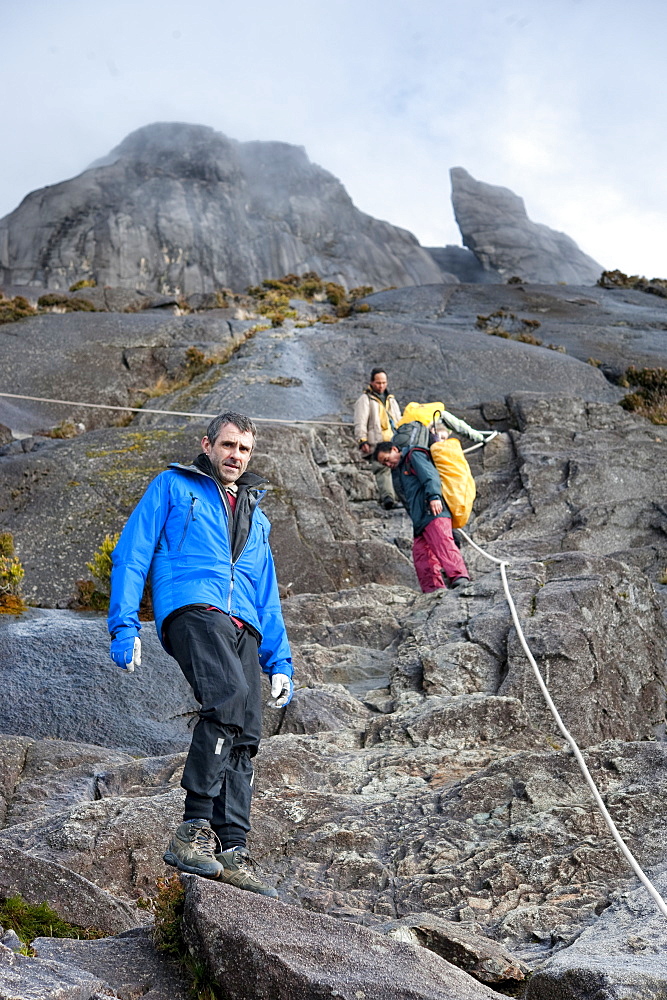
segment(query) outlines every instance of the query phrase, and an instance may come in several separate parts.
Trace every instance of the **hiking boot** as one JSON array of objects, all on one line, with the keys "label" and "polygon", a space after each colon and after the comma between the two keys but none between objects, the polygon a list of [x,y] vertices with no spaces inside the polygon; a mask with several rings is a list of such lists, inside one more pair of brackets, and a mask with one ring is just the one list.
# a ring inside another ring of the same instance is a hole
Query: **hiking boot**
[{"label": "hiking boot", "polygon": [[215,855],[216,860],[223,866],[223,871],[220,877],[221,881],[239,888],[273,898],[279,897],[276,889],[262,881],[252,869],[253,867],[261,874],[258,864],[251,857],[246,848],[233,848]]},{"label": "hiking boot", "polygon": [[204,819],[194,819],[182,823],[175,832],[163,857],[166,863],[185,872],[211,878],[219,878],[223,871],[223,864],[216,859],[215,850],[220,844],[208,821]]},{"label": "hiking boot", "polygon": [[460,576],[453,579],[450,583],[450,589],[456,589],[467,585],[470,583],[470,579],[464,576]]}]

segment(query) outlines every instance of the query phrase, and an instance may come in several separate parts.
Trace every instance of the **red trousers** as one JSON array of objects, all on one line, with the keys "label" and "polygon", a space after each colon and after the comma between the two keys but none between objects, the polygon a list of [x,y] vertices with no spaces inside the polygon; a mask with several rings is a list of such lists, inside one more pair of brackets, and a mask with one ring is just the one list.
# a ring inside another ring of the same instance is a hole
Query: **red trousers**
[{"label": "red trousers", "polygon": [[469,572],[452,535],[451,519],[447,517],[437,517],[428,523],[422,534],[413,540],[413,560],[419,583],[423,592],[427,593],[446,587],[446,582],[462,576],[468,578]]}]

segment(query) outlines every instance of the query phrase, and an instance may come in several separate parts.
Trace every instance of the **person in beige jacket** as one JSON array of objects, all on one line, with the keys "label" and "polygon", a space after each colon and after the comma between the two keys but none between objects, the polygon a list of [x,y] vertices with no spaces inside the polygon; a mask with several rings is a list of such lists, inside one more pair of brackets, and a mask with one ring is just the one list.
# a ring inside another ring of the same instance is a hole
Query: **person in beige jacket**
[{"label": "person in beige jacket", "polygon": [[373,451],[378,443],[391,440],[401,417],[401,410],[394,396],[388,392],[388,381],[386,372],[381,368],[372,368],[368,386],[357,400],[354,409],[355,437],[363,457],[371,463],[371,468],[375,476],[380,504],[386,509],[400,507],[393,486],[390,470],[372,458]]}]

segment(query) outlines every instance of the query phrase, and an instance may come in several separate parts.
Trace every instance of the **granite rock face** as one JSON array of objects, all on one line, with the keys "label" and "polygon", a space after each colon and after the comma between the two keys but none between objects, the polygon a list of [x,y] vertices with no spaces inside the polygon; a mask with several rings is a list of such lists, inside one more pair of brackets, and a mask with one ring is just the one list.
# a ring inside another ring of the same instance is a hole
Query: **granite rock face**
[{"label": "granite rock face", "polygon": [[489,268],[485,268],[473,252],[469,249],[452,245],[448,245],[444,247],[430,247],[426,248],[443,273],[443,280],[448,283],[499,283],[503,280],[500,274]]},{"label": "granite rock face", "polygon": [[527,216],[523,200],[506,188],[477,181],[462,167],[451,168],[452,200],[456,220],[461,232],[464,245],[473,252],[486,271],[498,274],[504,280],[517,276],[527,281],[554,284],[561,282],[577,285],[593,285],[601,275],[603,267],[581,251],[571,238],[544,225],[532,222]]},{"label": "granite rock face", "polygon": [[[0,327],[0,367],[3,372],[3,391],[16,394],[102,404],[136,406],[143,392],[159,381],[182,377],[187,366],[186,351],[191,347],[207,356],[223,355],[242,343],[255,321],[233,320],[225,309],[197,315],[175,316],[155,310],[133,314],[118,312],[45,314]],[[68,407],[31,400],[0,398],[0,417],[16,432],[24,434],[49,428],[66,418],[72,422],[82,422],[89,429],[124,420],[129,413],[73,405]],[[12,439],[0,434],[0,444]]]},{"label": "granite rock face", "polygon": [[[164,409],[208,411],[230,406],[266,418],[314,420],[313,426],[262,423],[253,466],[273,483],[265,498],[296,671],[294,701],[282,711],[266,709],[256,774],[251,845],[280,901],[258,899],[224,886],[188,878],[186,934],[198,957],[245,999],[314,995],[322,989],[378,996],[489,996],[491,988],[515,994],[529,983],[530,1000],[664,996],[664,931],[596,810],[579,769],[543,701],[512,622],[497,568],[461,540],[473,581],[461,590],[419,594],[410,562],[411,529],[403,511],[383,511],[375,500],[373,476],[343,422],[372,364],[386,362],[399,401],[440,397],[478,428],[496,428],[500,435],[469,457],[478,490],[469,535],[497,557],[509,559],[508,580],[526,636],[568,729],[576,736],[595,782],[630,849],[662,888],[665,866],[667,587],[660,583],[667,562],[663,429],[617,406],[621,391],[585,360],[589,353],[626,366],[635,358],[662,360],[666,303],[632,290],[441,284],[370,295],[371,310],[334,324],[266,330],[246,342],[230,360],[159,400]],[[194,703],[147,621],[143,665],[129,676],[108,661],[105,625],[98,614],[35,608],[20,617],[1,616],[0,889],[42,895],[82,927],[108,908],[104,942],[37,942],[38,958],[21,963],[0,952],[3,961],[26,977],[59,973],[64,996],[144,995],[158,999],[181,996],[182,980],[156,957],[144,932],[126,931],[167,873],[161,854],[184,809],[181,775]],[[204,421],[144,413],[130,427],[106,427],[0,459],[0,526],[13,531],[32,600],[63,605],[104,532],[119,530],[145,485],[168,461],[192,458]],[[568,354],[484,333],[475,318],[501,309],[506,323],[540,319],[545,340],[567,342]],[[229,946],[257,976],[257,990],[229,962]]]},{"label": "granite rock face", "polygon": [[[667,931],[664,914],[660,913],[645,889],[641,887],[630,891],[617,893],[613,903],[594,924],[586,928],[570,947],[552,957],[533,977],[526,993],[526,1000],[576,1000],[593,996],[598,1000],[616,1000],[619,996],[626,1000],[659,1000],[664,994],[667,981]],[[667,890],[666,868],[662,865],[650,873],[654,884],[664,900]]]},{"label": "granite rock face", "polygon": [[76,280],[95,278],[98,284],[184,294],[212,291],[225,286],[240,291],[265,279],[293,272],[315,271],[326,279],[351,287],[367,283],[377,287],[441,281],[440,269],[410,233],[359,212],[336,177],[309,161],[303,148],[276,142],[236,142],[205,126],[159,123],[136,130],[105,158],[76,178],[30,193],[16,210],[0,221],[0,283],[67,289]]}]

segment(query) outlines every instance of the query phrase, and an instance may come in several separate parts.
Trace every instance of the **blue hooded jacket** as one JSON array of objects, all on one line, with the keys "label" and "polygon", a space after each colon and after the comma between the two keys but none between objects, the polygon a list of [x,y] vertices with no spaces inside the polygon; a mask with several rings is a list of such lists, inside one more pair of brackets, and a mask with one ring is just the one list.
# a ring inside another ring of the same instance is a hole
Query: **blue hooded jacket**
[{"label": "blue hooded jacket", "polygon": [[[174,464],[153,480],[130,517],[112,554],[111,595],[108,623],[111,635],[122,638],[139,635],[138,610],[146,578],[149,573],[157,634],[166,649],[161,625],[174,610],[193,603],[207,603],[244,621],[261,636],[258,655],[262,669],[268,674],[281,673],[292,676],[292,660],[281,609],[273,559],[269,543],[270,522],[258,506],[266,491],[257,488],[266,481],[247,470],[237,481],[238,497],[233,516],[224,490],[206,469],[208,460],[201,457],[191,466]],[[234,531],[229,532],[232,515]]]}]

